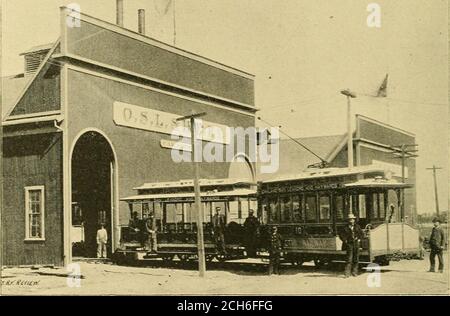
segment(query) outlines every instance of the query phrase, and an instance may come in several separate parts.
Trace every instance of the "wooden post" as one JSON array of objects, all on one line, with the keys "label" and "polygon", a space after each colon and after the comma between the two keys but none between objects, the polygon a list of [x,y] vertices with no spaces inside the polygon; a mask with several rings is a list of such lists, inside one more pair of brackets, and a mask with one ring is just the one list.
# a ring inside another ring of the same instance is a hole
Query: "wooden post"
[{"label": "wooden post", "polygon": [[190,120],[191,137],[191,143],[192,149],[191,153],[192,161],[194,169],[194,180],[195,200],[195,204],[197,211],[197,243],[198,251],[199,273],[199,277],[204,277],[206,272],[205,251],[204,243],[203,224],[203,210],[201,201],[199,179],[199,165],[197,160],[196,162],[196,137],[195,122],[195,118],[200,117],[206,115],[206,113],[198,113],[176,119],[180,121],[188,119]]}]

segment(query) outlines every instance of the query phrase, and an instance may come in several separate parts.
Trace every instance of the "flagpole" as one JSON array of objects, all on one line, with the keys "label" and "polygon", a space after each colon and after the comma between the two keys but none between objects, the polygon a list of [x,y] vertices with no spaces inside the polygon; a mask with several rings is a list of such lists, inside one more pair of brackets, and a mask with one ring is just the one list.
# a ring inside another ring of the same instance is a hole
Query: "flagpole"
[{"label": "flagpole", "polygon": [[176,46],[176,0],[173,0],[173,31],[173,46]]}]

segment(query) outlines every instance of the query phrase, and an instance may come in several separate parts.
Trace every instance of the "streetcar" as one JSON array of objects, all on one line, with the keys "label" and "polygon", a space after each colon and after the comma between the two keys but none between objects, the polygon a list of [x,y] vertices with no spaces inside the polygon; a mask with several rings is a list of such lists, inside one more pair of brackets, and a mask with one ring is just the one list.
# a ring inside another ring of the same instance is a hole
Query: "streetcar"
[{"label": "streetcar", "polygon": [[[245,246],[246,237],[243,225],[250,209],[255,210],[260,223],[258,249],[258,256],[264,259],[268,256],[270,227],[277,226],[283,240],[284,261],[298,266],[311,260],[319,267],[331,262],[345,260],[346,253],[339,235],[347,223],[350,212],[357,217],[357,221],[366,234],[361,243],[360,261],[388,265],[391,257],[400,254],[414,256],[420,252],[419,231],[406,220],[401,203],[403,192],[413,186],[394,180],[391,172],[373,165],[350,168],[338,168],[308,169],[298,174],[279,176],[256,183],[238,179],[226,179],[200,180],[205,252],[206,261],[218,260],[223,261],[247,257]],[[138,194],[120,199],[128,203],[130,215],[135,214],[142,219],[153,213],[157,231],[157,248],[155,253],[144,246],[140,237],[127,226],[122,226],[120,247],[116,251],[114,260],[119,263],[128,263],[147,258],[159,258],[165,261],[179,260],[184,262],[197,260],[197,213],[194,203],[194,186],[192,180],[183,180],[175,182],[147,183],[135,189]],[[222,253],[214,237],[212,221],[216,207],[221,207],[227,225],[224,234],[226,254]]]},{"label": "streetcar", "polygon": [[386,266],[393,254],[399,253],[414,255],[420,253],[419,230],[406,222],[401,202],[404,191],[412,186],[408,184],[402,183],[392,178],[392,173],[375,166],[363,166],[351,168],[337,168],[315,169],[297,174],[279,177],[259,183],[258,192],[258,214],[263,223],[269,226],[277,226],[279,232],[283,236],[285,259],[295,264],[312,261],[319,266],[327,264],[333,261],[345,260],[345,251],[339,236],[342,229],[347,224],[349,212],[357,217],[357,221],[366,234],[361,243],[360,262],[374,262]]},{"label": "streetcar", "polygon": [[[119,249],[115,253],[114,260],[120,263],[125,262],[129,263],[144,259],[155,258],[160,258],[165,261],[180,260],[184,262],[197,260],[197,211],[195,207],[195,200],[194,185],[192,180],[179,180],[181,181],[158,183],[146,183],[135,189],[138,195],[130,196],[120,200],[128,202],[130,215],[137,214],[139,219],[143,219],[153,213],[156,224],[157,252],[153,253],[143,245],[141,237],[128,226],[121,227],[121,241]],[[217,260],[222,261],[233,259],[245,258],[244,233],[242,225],[250,209],[257,210],[257,198],[256,183],[238,179],[200,179],[199,183],[201,190],[201,200],[203,212],[203,224],[205,255],[207,261]],[[221,252],[214,237],[212,221],[215,211],[219,206],[225,219],[226,227],[224,232],[225,246],[225,253]]]}]

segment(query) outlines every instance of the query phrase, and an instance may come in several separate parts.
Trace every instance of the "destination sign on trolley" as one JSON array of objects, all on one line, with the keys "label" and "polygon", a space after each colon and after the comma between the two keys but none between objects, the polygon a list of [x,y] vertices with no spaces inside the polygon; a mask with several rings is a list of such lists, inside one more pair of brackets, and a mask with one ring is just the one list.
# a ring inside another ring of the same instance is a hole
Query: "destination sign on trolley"
[{"label": "destination sign on trolley", "polygon": [[[181,115],[160,111],[139,106],[117,101],[113,103],[113,121],[118,125],[138,129],[173,135],[189,138],[191,138],[189,120],[176,122],[176,119],[182,117]],[[221,124],[201,120],[201,126],[196,126],[198,133],[197,138],[206,141],[227,144],[229,143],[229,127]]]}]

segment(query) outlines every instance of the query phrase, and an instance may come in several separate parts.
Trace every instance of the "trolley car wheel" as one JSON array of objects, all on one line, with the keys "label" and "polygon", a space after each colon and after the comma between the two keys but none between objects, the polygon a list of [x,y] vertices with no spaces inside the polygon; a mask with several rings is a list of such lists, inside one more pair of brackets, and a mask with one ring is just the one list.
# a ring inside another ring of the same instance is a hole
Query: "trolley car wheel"
[{"label": "trolley car wheel", "polygon": [[162,260],[165,262],[172,262],[174,258],[174,255],[170,255],[170,254],[168,255],[164,255],[162,256]]},{"label": "trolley car wheel", "polygon": [[189,255],[187,254],[178,254],[178,259],[179,257],[180,261],[184,262],[188,262],[189,260]]},{"label": "trolley car wheel", "polygon": [[225,262],[227,259],[226,255],[222,254],[219,254],[215,257],[221,262]]},{"label": "trolley car wheel", "polygon": [[324,259],[314,259],[314,263],[317,268],[321,268],[325,266],[328,262],[328,260]]}]

